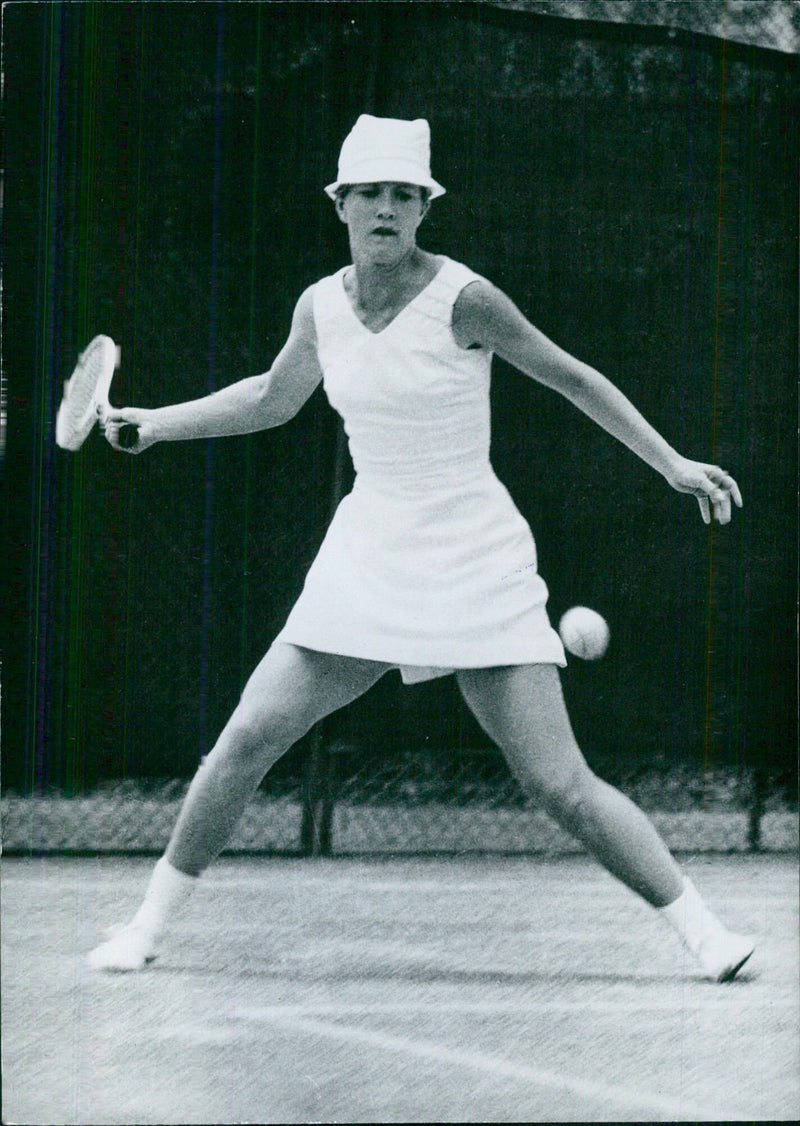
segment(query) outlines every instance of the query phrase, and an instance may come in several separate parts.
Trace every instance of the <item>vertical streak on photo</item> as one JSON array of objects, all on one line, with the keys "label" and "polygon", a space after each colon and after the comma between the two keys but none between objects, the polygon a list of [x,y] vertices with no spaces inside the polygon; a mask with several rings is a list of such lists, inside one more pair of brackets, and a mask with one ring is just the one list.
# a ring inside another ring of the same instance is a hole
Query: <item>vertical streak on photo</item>
[{"label": "vertical streak on photo", "polygon": [[[721,322],[723,311],[722,276],[724,265],[725,128],[726,124],[725,109],[727,67],[726,50],[726,41],[722,38],[720,49],[720,93],[716,263],[714,345],[712,388],[712,413],[711,460],[716,462],[718,443],[718,405],[720,370],[722,359]],[[713,718],[713,661],[715,597],[714,592],[715,570],[715,534],[713,518],[709,527],[708,552],[708,586],[704,726],[704,770],[708,776],[712,766]]]},{"label": "vertical streak on photo", "polygon": [[[224,4],[222,0],[217,5],[217,18],[215,75],[211,253],[209,307],[209,331],[207,392],[211,395],[217,388],[218,317],[219,309],[218,278],[220,230],[220,200],[222,153],[222,114],[224,41]],[[212,608],[213,550],[215,482],[213,440],[208,440],[205,445],[202,588],[200,693],[199,710],[199,757],[208,752],[208,707],[210,683],[210,628]]]}]

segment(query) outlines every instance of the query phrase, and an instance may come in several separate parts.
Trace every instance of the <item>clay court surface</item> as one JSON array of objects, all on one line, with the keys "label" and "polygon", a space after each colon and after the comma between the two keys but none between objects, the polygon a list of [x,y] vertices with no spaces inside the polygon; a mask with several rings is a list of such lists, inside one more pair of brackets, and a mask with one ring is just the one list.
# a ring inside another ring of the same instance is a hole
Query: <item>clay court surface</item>
[{"label": "clay court surface", "polygon": [[763,936],[749,972],[727,987],[704,982],[685,963],[677,941],[652,911],[585,859],[464,858],[367,861],[223,860],[204,878],[169,950],[143,975],[89,975],[81,959],[106,925],[131,915],[154,862],[140,859],[5,859],[2,871],[2,982],[4,1123],[259,1123],[795,1120],[800,1112],[798,1030],[798,877],[796,857],[698,857],[686,859],[687,870],[732,926]]}]

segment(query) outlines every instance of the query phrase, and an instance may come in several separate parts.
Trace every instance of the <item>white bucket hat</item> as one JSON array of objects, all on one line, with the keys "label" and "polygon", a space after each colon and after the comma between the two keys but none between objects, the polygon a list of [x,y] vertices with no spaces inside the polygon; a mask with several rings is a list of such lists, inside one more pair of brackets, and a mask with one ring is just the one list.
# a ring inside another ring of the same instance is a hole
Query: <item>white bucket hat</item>
[{"label": "white bucket hat", "polygon": [[425,118],[411,121],[378,117],[362,114],[343,143],[339,158],[337,180],[323,189],[330,198],[334,199],[339,186],[358,183],[396,182],[414,184],[428,189],[431,199],[445,194],[445,189],[430,176],[430,128]]}]

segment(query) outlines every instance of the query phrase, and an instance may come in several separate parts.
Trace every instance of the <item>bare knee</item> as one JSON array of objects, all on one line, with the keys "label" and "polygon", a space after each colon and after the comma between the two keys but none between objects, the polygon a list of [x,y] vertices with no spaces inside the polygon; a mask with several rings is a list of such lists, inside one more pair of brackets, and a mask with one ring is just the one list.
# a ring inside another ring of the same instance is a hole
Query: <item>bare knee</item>
[{"label": "bare knee", "polygon": [[288,709],[276,708],[266,705],[256,708],[243,698],[228,722],[209,758],[209,763],[213,765],[222,762],[234,769],[256,768],[265,771],[306,733],[310,725],[300,716]]},{"label": "bare knee", "polygon": [[581,764],[562,777],[548,780],[539,787],[538,796],[544,809],[562,826],[569,831],[574,831],[580,827],[594,806],[600,781],[586,764]]},{"label": "bare knee", "polygon": [[534,739],[525,742],[509,741],[503,749],[510,768],[525,792],[539,804],[548,814],[565,827],[571,826],[580,821],[585,811],[593,805],[601,782],[591,770],[570,733],[564,739],[550,739],[545,742]]}]

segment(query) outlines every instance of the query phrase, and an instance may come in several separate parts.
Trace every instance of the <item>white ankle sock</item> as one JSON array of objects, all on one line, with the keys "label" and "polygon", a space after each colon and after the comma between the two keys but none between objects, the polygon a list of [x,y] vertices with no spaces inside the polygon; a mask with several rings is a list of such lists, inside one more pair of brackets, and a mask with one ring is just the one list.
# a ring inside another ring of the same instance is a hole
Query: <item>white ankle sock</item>
[{"label": "white ankle sock", "polygon": [[143,901],[131,924],[146,930],[154,937],[160,935],[167,923],[187,902],[198,881],[197,877],[189,876],[176,869],[167,861],[166,857],[162,857],[155,866]]},{"label": "white ankle sock", "polygon": [[708,909],[689,877],[684,877],[684,891],[675,901],[660,909],[660,913],[677,932],[690,951],[696,952],[706,937],[725,929],[717,917]]}]

